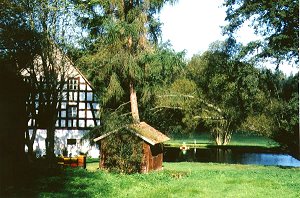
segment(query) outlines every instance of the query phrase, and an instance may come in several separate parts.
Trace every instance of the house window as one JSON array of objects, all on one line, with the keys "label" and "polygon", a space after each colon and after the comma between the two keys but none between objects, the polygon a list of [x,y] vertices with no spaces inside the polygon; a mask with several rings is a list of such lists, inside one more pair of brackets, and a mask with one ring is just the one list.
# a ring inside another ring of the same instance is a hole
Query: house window
[{"label": "house window", "polygon": [[76,145],[76,139],[67,139],[67,145]]},{"label": "house window", "polygon": [[77,101],[78,95],[78,93],[74,91],[69,91],[69,102],[72,102]]},{"label": "house window", "polygon": [[68,85],[68,91],[69,89],[68,100],[71,101],[77,101],[78,95],[77,91],[78,89],[78,79],[71,78],[70,80],[69,78]]},{"label": "house window", "polygon": [[77,90],[78,88],[78,79],[72,79],[74,78],[70,79],[69,80],[69,90]]},{"label": "house window", "polygon": [[76,118],[77,116],[77,106],[73,106],[69,105],[68,108],[68,117],[71,118]]}]

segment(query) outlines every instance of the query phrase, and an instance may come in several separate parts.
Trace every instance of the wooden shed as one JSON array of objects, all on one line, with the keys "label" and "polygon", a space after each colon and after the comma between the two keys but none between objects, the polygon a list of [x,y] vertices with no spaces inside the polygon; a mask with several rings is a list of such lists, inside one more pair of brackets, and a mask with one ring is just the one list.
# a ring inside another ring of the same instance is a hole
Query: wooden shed
[{"label": "wooden shed", "polygon": [[[139,124],[132,124],[122,129],[127,131],[133,136],[138,137],[139,143],[136,144],[142,147],[139,151],[142,152],[140,156],[141,156],[139,167],[139,171],[142,173],[146,173],[152,170],[162,170],[163,154],[163,142],[164,142],[170,139],[165,135],[144,122],[140,122]],[[115,134],[114,138],[120,138],[120,135],[115,135],[121,131],[117,130],[112,132],[109,132],[93,140],[99,144],[100,152],[100,157],[99,168],[107,168],[107,154],[106,147],[104,146],[107,142],[106,141],[108,136]],[[122,144],[126,144],[126,142],[122,142]],[[111,152],[110,155],[114,155]]]}]

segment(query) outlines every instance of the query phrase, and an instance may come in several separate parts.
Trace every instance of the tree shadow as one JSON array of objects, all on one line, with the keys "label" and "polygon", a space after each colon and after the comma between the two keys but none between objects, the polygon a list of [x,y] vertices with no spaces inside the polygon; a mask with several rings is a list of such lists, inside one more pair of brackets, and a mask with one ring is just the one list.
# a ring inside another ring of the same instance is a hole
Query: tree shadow
[{"label": "tree shadow", "polygon": [[[82,168],[76,167],[77,168],[55,167],[49,168],[45,162],[35,162],[35,164],[22,175],[18,179],[18,184],[13,186],[8,186],[5,190],[1,192],[1,197],[91,197],[91,191],[95,185],[92,184],[96,180],[105,181],[104,174],[98,174],[95,176],[96,173],[90,172]],[[101,182],[101,188],[97,189],[98,193],[100,190],[102,195],[106,197],[111,193],[109,190],[110,189],[107,182]]]}]

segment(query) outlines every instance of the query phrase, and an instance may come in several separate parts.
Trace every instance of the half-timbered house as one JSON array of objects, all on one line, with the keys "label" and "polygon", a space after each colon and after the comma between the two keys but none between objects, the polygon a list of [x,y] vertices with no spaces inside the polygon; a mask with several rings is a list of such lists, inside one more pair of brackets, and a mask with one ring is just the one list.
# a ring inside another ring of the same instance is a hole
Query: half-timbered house
[{"label": "half-timbered house", "polygon": [[[100,109],[97,97],[90,83],[78,69],[68,60],[68,76],[65,82],[61,98],[58,104],[58,109],[57,120],[55,126],[56,127],[55,134],[55,155],[62,155],[75,156],[81,153],[85,153],[89,156],[95,157],[99,157],[99,149],[95,146],[91,146],[88,140],[83,140],[82,137],[90,130],[94,127],[100,125],[99,110]],[[37,156],[41,156],[46,154],[46,142],[47,134],[46,130],[41,127],[37,126],[36,121],[33,117],[29,117],[28,126],[31,136],[35,128],[36,132],[36,136],[33,146]],[[39,97],[36,97],[35,107],[38,103]]]}]

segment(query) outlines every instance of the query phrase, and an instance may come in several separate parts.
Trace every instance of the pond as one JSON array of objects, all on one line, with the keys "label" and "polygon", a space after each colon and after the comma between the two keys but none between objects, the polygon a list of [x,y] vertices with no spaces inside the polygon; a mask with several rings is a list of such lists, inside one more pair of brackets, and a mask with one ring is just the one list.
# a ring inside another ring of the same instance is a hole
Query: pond
[{"label": "pond", "polygon": [[194,162],[213,162],[217,163],[240,164],[251,164],[262,165],[281,166],[300,167],[300,161],[289,155],[288,154],[276,153],[261,149],[245,148],[201,148],[193,149],[195,148],[190,149],[185,152],[182,151],[178,148],[174,148],[166,147],[164,153],[164,162],[181,162],[185,161]]}]

